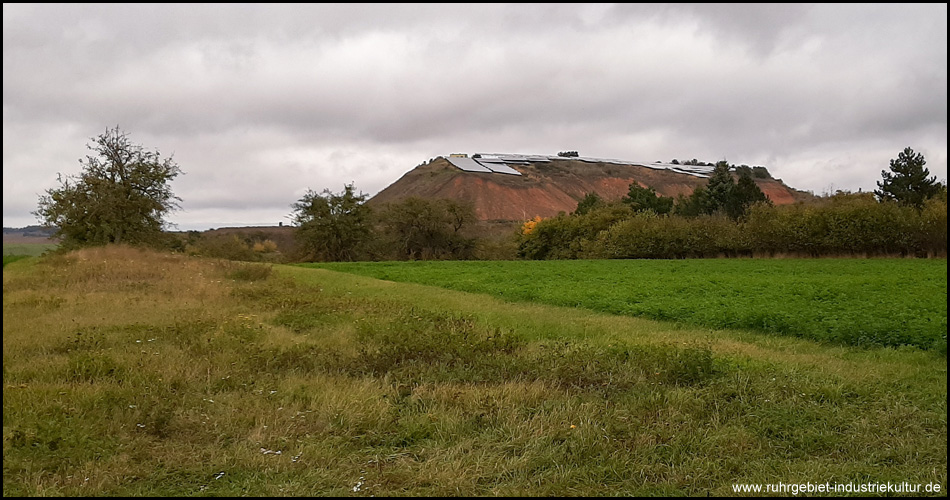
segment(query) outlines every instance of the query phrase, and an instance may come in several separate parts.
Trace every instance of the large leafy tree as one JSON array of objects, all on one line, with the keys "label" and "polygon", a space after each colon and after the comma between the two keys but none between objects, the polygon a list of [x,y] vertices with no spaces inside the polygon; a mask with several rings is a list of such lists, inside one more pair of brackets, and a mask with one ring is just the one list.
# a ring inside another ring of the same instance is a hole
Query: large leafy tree
[{"label": "large leafy tree", "polygon": [[930,173],[924,166],[927,162],[921,153],[915,153],[912,148],[907,147],[899,154],[897,159],[890,160],[890,172],[885,170],[881,172],[882,180],[877,182],[878,189],[874,193],[881,201],[892,200],[907,205],[911,205],[920,209],[927,199],[937,196],[941,190],[941,185],[936,182],[936,177],[928,177]]},{"label": "large leafy tree", "polygon": [[752,204],[759,202],[770,203],[769,199],[761,190],[755,182],[753,176],[753,170],[747,166],[735,168],[738,173],[738,182],[733,176],[731,171],[734,167],[725,161],[720,161],[716,165],[705,187],[697,187],[689,197],[680,197],[676,207],[675,213],[686,216],[693,216],[705,214],[724,213],[734,219],[738,219],[744,215]]},{"label": "large leafy tree", "polygon": [[672,211],[674,203],[674,198],[658,195],[654,188],[641,186],[638,182],[634,181],[629,185],[628,194],[620,200],[631,207],[634,212],[652,211],[658,214],[667,214]]},{"label": "large leafy tree", "polygon": [[714,168],[706,187],[709,201],[706,212],[711,213],[721,211],[732,214],[735,210],[735,205],[734,194],[736,183],[730,171],[730,165],[725,161],[719,161]]},{"label": "large leafy tree", "polygon": [[572,215],[583,215],[588,213],[596,208],[603,206],[605,202],[602,197],[595,192],[588,192],[578,204]]},{"label": "large leafy tree", "polygon": [[448,199],[428,199],[417,197],[408,197],[398,202],[390,203],[381,210],[379,218],[390,248],[396,252],[396,257],[411,259],[469,258],[474,250],[475,240],[465,235],[467,229],[477,220],[472,204]]},{"label": "large leafy tree", "polygon": [[750,206],[755,203],[761,203],[772,204],[767,196],[755,182],[754,178],[754,172],[753,168],[740,166],[737,169],[739,176],[733,191],[732,202],[729,212],[730,216],[736,219],[746,214]]},{"label": "large leafy tree", "polygon": [[705,186],[697,186],[691,194],[687,196],[682,194],[678,195],[674,207],[673,213],[685,217],[695,217],[711,213],[710,207],[711,203],[708,192]]},{"label": "large leafy tree", "polygon": [[94,138],[95,143],[86,146],[95,153],[79,160],[83,170],[79,176],[59,176],[60,188],[49,188],[40,198],[38,209],[34,213],[44,226],[58,228],[56,233],[65,248],[101,245],[112,243],[153,244],[161,241],[166,223],[163,218],[168,212],[178,208],[179,198],[173,194],[169,183],[182,172],[171,157],[162,158],[158,151],[149,151],[130,141],[128,135],[117,126]]},{"label": "large leafy tree", "polygon": [[305,251],[305,260],[338,261],[355,261],[364,250],[371,234],[371,209],[365,205],[366,195],[362,193],[357,194],[353,183],[345,185],[342,193],[333,193],[328,188],[319,193],[310,190],[299,200],[291,205],[294,210],[292,218],[297,228],[296,238],[300,247]]}]

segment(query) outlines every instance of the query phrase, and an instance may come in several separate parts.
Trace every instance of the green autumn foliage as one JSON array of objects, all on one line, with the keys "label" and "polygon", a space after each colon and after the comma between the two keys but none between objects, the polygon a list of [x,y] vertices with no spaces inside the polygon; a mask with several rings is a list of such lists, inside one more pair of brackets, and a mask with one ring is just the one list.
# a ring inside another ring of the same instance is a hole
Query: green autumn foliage
[{"label": "green autumn foliage", "polygon": [[469,204],[447,199],[437,199],[433,200],[416,197],[410,197],[401,201],[388,204],[378,213],[379,227],[378,235],[384,248],[380,248],[377,253],[381,258],[418,260],[441,259],[468,259],[472,257],[475,246],[475,239],[467,236],[466,229],[476,221],[474,208]]},{"label": "green autumn foliage", "polygon": [[657,196],[653,188],[644,188],[635,182],[630,185],[630,194],[618,203],[586,203],[585,210],[538,221],[531,232],[520,234],[518,256],[529,259],[630,258],[687,258],[757,256],[947,256],[947,205],[946,186],[928,178],[923,156],[907,148],[891,164],[892,173],[882,172],[881,190],[873,194],[841,192],[809,202],[775,207],[755,183],[756,170],[744,165],[735,168],[724,161],[717,163],[707,185],[698,187],[690,196],[680,195],[670,211],[664,209],[673,200]]},{"label": "green autumn foliage", "polygon": [[105,245],[111,243],[163,245],[169,240],[163,230],[165,225],[164,216],[178,207],[177,202],[181,200],[173,194],[169,183],[182,172],[171,157],[162,158],[158,151],[149,151],[130,141],[128,135],[116,126],[95,138],[95,145],[86,145],[93,153],[80,161],[83,171],[77,177],[59,175],[60,188],[49,188],[40,198],[37,211],[33,212],[45,226],[58,228],[55,236],[61,238],[63,248]]},{"label": "green autumn foliage", "polygon": [[902,204],[914,206],[919,209],[923,207],[925,200],[938,196],[942,187],[933,176],[929,178],[929,170],[924,167],[926,161],[921,153],[915,153],[912,148],[907,147],[899,154],[897,159],[891,159],[889,171],[882,171],[882,180],[877,183],[878,189],[874,192],[881,200],[896,201]]},{"label": "green autumn foliage", "polygon": [[[733,219],[740,219],[752,205],[758,203],[770,203],[767,197],[755,183],[753,169],[746,166],[735,167],[724,161],[720,161],[716,165],[707,185],[696,189],[690,196],[680,196],[673,211],[678,215],[690,217],[720,213],[726,214]],[[733,177],[732,169],[738,174],[738,181]]]},{"label": "green autumn foliage", "polygon": [[352,261],[360,257],[371,236],[371,209],[364,204],[367,197],[364,193],[357,194],[352,183],[344,186],[344,190],[337,194],[325,188],[320,194],[310,190],[299,200],[292,205],[294,211],[292,217],[297,229],[297,239],[307,261]]},{"label": "green autumn foliage", "polygon": [[298,249],[302,251],[299,260],[306,261],[404,260],[455,259],[471,259],[476,246],[476,239],[468,235],[468,230],[476,219],[472,204],[445,199],[428,199],[413,197],[385,205],[374,210],[365,204],[366,195],[356,195],[354,186],[349,183],[339,195],[326,189],[320,194],[310,191],[299,201],[292,205],[294,209],[292,216],[297,228],[295,237]]},{"label": "green autumn foliage", "polygon": [[692,258],[783,255],[811,257],[830,256],[945,256],[947,251],[947,203],[945,199],[934,198],[926,201],[920,209],[895,202],[877,202],[871,193],[840,193],[817,201],[780,206],[758,203],[751,205],[743,218],[735,220],[723,213],[687,217],[676,215],[658,215],[652,212],[633,213],[623,204],[609,204],[579,217],[563,215],[539,221],[531,233],[520,235],[519,256],[530,259],[595,258]]},{"label": "green autumn foliage", "polygon": [[634,212],[638,212],[651,211],[657,214],[666,214],[672,211],[674,204],[674,199],[657,194],[654,188],[650,187],[644,187],[636,182],[632,182],[629,187],[628,194],[622,198],[621,202],[629,205]]}]

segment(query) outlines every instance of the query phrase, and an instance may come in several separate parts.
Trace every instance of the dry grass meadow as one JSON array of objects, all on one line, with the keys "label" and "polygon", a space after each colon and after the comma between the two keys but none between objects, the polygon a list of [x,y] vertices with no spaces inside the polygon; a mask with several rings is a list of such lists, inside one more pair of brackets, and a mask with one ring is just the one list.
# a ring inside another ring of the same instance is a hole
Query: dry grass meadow
[{"label": "dry grass meadow", "polygon": [[710,330],[561,307],[507,303],[489,296],[379,280],[318,269],[212,260],[119,247],[107,247],[17,260],[3,267],[3,496],[492,496],[735,495],[733,484],[902,482],[940,485],[947,492],[947,357],[913,348],[860,349],[738,331]]}]

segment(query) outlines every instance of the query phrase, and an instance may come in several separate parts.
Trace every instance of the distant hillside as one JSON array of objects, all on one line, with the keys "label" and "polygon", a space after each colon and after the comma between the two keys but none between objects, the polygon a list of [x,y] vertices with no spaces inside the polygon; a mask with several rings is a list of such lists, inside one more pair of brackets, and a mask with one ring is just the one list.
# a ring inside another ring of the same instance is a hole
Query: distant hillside
[{"label": "distant hillside", "polygon": [[37,225],[25,226],[27,227],[17,228],[3,227],[3,234],[20,234],[24,236],[45,237],[50,237],[55,233],[56,229]]},{"label": "distant hillside", "polygon": [[[631,182],[654,188],[658,194],[673,197],[690,194],[694,189],[707,183],[704,167],[664,164],[643,164],[590,158],[512,155],[497,155],[488,161],[500,162],[499,158],[513,160],[505,163],[480,163],[488,166],[499,165],[513,169],[517,174],[493,172],[486,168],[482,171],[466,171],[455,164],[475,170],[483,158],[466,159],[439,157],[410,171],[368,201],[369,205],[379,205],[415,196],[432,199],[445,198],[473,202],[478,219],[486,221],[523,221],[535,216],[550,217],[562,212],[572,212],[587,193],[593,192],[608,200],[618,200],[627,194]],[[775,205],[789,204],[814,197],[809,193],[789,188],[779,179],[764,177],[754,180]]]},{"label": "distant hillside", "polygon": [[57,228],[48,228],[37,225],[33,225],[20,228],[3,227],[3,242],[8,244],[21,243],[57,243],[52,237]]}]

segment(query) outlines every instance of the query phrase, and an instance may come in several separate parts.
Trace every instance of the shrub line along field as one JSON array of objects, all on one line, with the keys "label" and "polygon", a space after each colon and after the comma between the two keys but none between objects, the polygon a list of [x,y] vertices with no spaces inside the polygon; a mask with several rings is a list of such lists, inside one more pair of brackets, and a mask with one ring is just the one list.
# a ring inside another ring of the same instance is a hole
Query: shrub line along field
[{"label": "shrub line along field", "polygon": [[702,327],[741,329],[855,346],[910,346],[946,352],[947,259],[693,259],[681,260],[462,261],[319,263],[301,265],[359,274],[387,280],[425,284],[463,291],[489,294],[504,299],[584,308],[603,312],[679,322]]},{"label": "shrub line along field", "polygon": [[111,247],[5,262],[3,303],[4,451],[4,496],[635,496],[736,495],[733,484],[816,483],[882,483],[937,484],[944,496],[947,482],[947,377],[945,356],[923,350],[835,345],[786,336],[704,328],[569,307],[554,306],[310,268],[221,261]]}]

